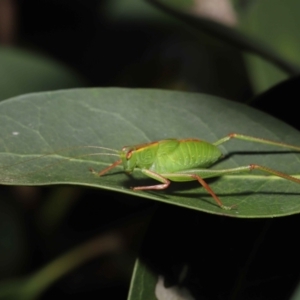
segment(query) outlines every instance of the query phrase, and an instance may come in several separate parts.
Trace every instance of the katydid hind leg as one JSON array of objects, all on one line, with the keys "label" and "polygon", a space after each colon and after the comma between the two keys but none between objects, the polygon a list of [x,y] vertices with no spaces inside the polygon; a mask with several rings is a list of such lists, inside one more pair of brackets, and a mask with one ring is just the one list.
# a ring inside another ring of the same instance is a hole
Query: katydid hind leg
[{"label": "katydid hind leg", "polygon": [[230,210],[234,207],[237,205],[227,206],[223,205],[223,204],[219,198],[214,192],[208,184],[199,176],[195,174],[194,173],[193,177],[198,180],[198,181],[207,191],[214,199],[221,208],[226,210]]},{"label": "katydid hind leg", "polygon": [[217,146],[226,142],[232,139],[237,139],[247,141],[264,144],[271,145],[288,149],[298,151],[300,152],[300,146],[297,146],[280,142],[275,141],[262,138],[259,138],[242,134],[236,133],[231,133],[224,137],[213,143],[213,145]]},{"label": "katydid hind leg", "polygon": [[296,183],[300,184],[300,179],[297,178],[276,170],[261,165],[255,164],[250,164],[248,165],[234,168],[217,170],[219,169],[202,169],[196,170],[198,169],[192,170],[187,172],[187,174],[196,174],[203,178],[211,178],[234,174],[244,173],[248,173],[255,169],[259,170],[265,173],[279,177]]},{"label": "katydid hind leg", "polygon": [[248,173],[255,169],[274,176],[300,184],[300,179],[294,177],[287,174],[264,166],[256,164],[250,164],[248,165],[234,168],[218,170],[212,169],[196,169],[187,171],[183,171],[179,174],[164,174],[168,179],[176,181],[185,181],[184,178],[190,178],[198,181],[208,192],[214,199],[221,208],[226,209],[230,209],[237,205],[229,206],[231,207],[224,206],[222,202],[218,196],[214,192],[209,185],[205,182],[203,178],[213,178],[231,174]]},{"label": "katydid hind leg", "polygon": [[[215,200],[220,207],[224,209],[230,209],[236,205],[228,207],[224,206],[221,201],[216,195],[210,187],[202,178],[209,178],[218,177],[226,175],[242,173],[248,173],[255,169],[274,176],[300,184],[300,179],[294,177],[287,174],[261,165],[255,164],[251,164],[247,165],[229,169],[217,170],[201,169],[188,171],[193,173],[172,174],[178,179],[179,176],[183,177],[187,176],[191,178],[195,178],[211,195]],[[168,178],[173,179],[167,175]]]},{"label": "katydid hind leg", "polygon": [[250,170],[257,169],[266,173],[268,173],[284,179],[300,184],[300,180],[297,178],[289,175],[270,168],[255,164],[252,164],[248,166]]}]

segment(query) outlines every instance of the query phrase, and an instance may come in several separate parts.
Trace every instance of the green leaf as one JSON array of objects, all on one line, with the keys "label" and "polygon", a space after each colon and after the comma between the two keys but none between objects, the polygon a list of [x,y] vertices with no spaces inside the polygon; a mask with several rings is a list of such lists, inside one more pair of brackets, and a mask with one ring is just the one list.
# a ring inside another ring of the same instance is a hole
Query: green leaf
[{"label": "green leaf", "polygon": [[128,300],[136,300],[140,299],[149,300],[154,300],[158,299],[156,298],[154,293],[157,280],[157,275],[155,275],[138,259],[137,258],[135,265],[132,276],[131,281],[131,283],[129,291]]},{"label": "green leaf", "polygon": [[137,300],[141,299],[146,300],[169,299],[185,299],[190,300],[195,299],[187,289],[181,286],[177,286],[165,287],[164,280],[165,282],[164,276],[156,274],[152,271],[139,259],[136,259],[135,265],[131,280],[131,284],[129,289],[128,300]]},{"label": "green leaf", "polygon": [[[134,145],[167,138],[197,138],[213,142],[232,132],[236,132],[284,142],[299,145],[300,135],[295,129],[263,113],[244,105],[208,95],[168,91],[109,88],[97,88],[93,89],[78,89],[44,93],[31,94],[4,101],[0,105],[0,148],[0,180],[2,184],[17,185],[33,185],[70,184],[97,187],[216,214],[237,217],[270,217],[294,214],[300,211],[300,188],[298,184],[254,171],[248,174],[222,177],[213,179],[207,181],[226,206],[237,205],[237,209],[229,211],[221,210],[212,198],[197,182],[173,183],[167,190],[133,192],[129,187],[149,184],[153,184],[153,180],[145,177],[138,172],[133,172],[132,177],[127,176],[119,166],[100,178],[89,172],[89,167],[99,171],[118,159],[114,157],[89,154],[102,152],[98,149],[80,147],[67,149],[67,147],[84,146],[102,146],[120,150],[124,145]],[[232,154],[213,166],[215,168],[228,168],[257,163],[295,176],[300,174],[299,154],[290,152],[270,146],[234,140],[220,146],[221,151]]]}]

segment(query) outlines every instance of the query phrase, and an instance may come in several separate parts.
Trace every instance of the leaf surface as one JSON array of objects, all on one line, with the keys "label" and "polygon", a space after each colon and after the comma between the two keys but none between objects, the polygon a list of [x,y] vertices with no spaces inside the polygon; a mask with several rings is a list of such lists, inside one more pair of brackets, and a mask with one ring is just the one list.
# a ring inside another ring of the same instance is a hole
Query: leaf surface
[{"label": "leaf surface", "polygon": [[[101,188],[217,214],[238,217],[272,217],[292,214],[300,212],[300,188],[298,184],[254,171],[243,175],[225,176],[207,181],[225,205],[237,205],[237,209],[226,211],[219,208],[209,194],[196,182],[172,183],[168,189],[161,191],[149,191],[133,192],[129,187],[155,183],[152,179],[147,178],[139,172],[133,172],[132,176],[126,175],[120,166],[112,170],[106,176],[98,177],[88,171],[90,167],[100,171],[119,158],[94,154],[109,151],[82,147],[83,146],[102,146],[120,150],[123,146],[132,145],[169,138],[199,138],[212,143],[232,132],[236,132],[284,142],[299,145],[300,135],[295,129],[263,113],[244,105],[208,95],[160,90],[105,88],[93,89],[77,89],[43,93],[30,94],[3,101],[0,105],[0,123],[1,127],[0,140],[0,180],[2,184],[17,185],[36,185],[71,184]],[[213,166],[213,168],[228,168],[257,163],[296,176],[300,174],[300,155],[277,147],[236,140],[233,140],[219,147],[225,155],[224,159]]]}]

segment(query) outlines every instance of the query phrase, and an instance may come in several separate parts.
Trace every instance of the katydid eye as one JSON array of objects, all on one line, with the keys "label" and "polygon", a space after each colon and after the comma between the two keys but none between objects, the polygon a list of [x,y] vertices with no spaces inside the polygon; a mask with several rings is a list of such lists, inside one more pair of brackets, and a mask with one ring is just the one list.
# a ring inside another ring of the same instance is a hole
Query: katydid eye
[{"label": "katydid eye", "polygon": [[131,158],[132,154],[132,150],[128,151],[126,155],[126,159],[129,160]]}]

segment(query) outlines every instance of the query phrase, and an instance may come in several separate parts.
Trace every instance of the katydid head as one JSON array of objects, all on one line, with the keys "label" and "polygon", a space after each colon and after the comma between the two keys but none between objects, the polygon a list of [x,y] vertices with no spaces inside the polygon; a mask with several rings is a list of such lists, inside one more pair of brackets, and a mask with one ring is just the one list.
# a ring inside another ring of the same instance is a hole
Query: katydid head
[{"label": "katydid head", "polygon": [[120,158],[121,158],[125,173],[126,172],[132,172],[137,165],[137,157],[135,151],[136,150],[132,147],[124,146],[126,147],[123,147],[120,153]]}]

